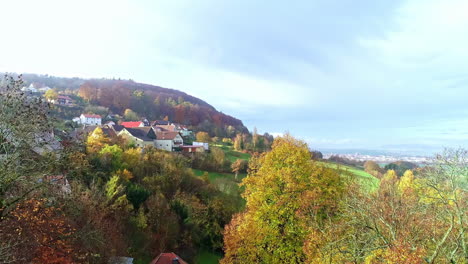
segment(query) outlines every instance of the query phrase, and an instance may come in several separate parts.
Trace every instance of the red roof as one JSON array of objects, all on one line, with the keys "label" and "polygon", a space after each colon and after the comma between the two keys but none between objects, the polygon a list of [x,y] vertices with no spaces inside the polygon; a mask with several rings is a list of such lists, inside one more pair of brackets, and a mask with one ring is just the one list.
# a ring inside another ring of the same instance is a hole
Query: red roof
[{"label": "red roof", "polygon": [[133,122],[123,122],[120,124],[126,128],[130,128],[141,127],[139,126],[143,123],[140,121],[137,121]]},{"label": "red roof", "polygon": [[172,264],[174,263],[173,260],[177,259],[178,263],[183,264],[188,264],[178,256],[174,253],[173,252],[169,253],[162,253],[149,264]]},{"label": "red roof", "polygon": [[158,140],[174,140],[179,133],[180,132],[163,131],[159,131],[155,133]]},{"label": "red roof", "polygon": [[84,114],[83,113],[84,117],[89,118],[101,118],[101,116],[100,115],[90,114]]}]

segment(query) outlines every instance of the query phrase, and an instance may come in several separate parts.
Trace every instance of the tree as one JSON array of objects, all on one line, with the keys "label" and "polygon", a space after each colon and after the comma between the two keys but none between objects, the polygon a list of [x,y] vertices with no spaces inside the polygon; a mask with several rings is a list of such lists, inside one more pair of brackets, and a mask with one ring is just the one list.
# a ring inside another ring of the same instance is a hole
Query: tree
[{"label": "tree", "polygon": [[235,139],[234,140],[234,149],[238,151],[244,150],[244,140],[242,134],[237,134]]},{"label": "tree", "polygon": [[331,216],[338,205],[340,198],[346,188],[338,173],[331,169],[319,166],[310,162],[311,157],[307,145],[288,135],[275,139],[271,152],[265,153],[251,162],[248,176],[244,178],[242,184],[246,188],[243,196],[246,200],[246,210],[235,216],[229,225],[225,229],[225,256],[220,263],[306,263],[306,258],[304,247],[307,238],[312,231],[318,229],[323,220]]},{"label": "tree", "polygon": [[16,80],[12,77],[6,76],[0,81],[0,161],[1,165],[0,176],[0,222],[15,204],[26,198],[30,193],[40,187],[38,180],[43,175],[49,173],[54,170],[54,166],[58,161],[57,156],[48,154],[48,150],[51,144],[56,143],[51,136],[52,127],[52,123],[47,114],[49,110],[48,104],[44,102],[41,98],[34,97],[30,97],[21,91],[22,83],[21,79]]},{"label": "tree", "polygon": [[364,163],[364,167],[365,171],[374,176],[378,178],[381,178],[384,171],[376,162],[369,160]]},{"label": "tree", "polygon": [[[31,199],[18,204],[7,219],[0,226],[2,237],[0,244],[5,240],[15,240],[20,242],[12,248],[14,257],[17,263],[74,263],[73,257],[78,257],[80,249],[74,247],[73,238],[75,231],[71,222],[64,215],[61,209],[53,206],[47,205],[48,201],[44,199]],[[0,259],[1,263],[10,263],[2,261],[5,259]]]},{"label": "tree", "polygon": [[323,155],[320,151],[314,150],[312,152],[311,150],[311,155],[313,160],[319,160],[323,159]]},{"label": "tree", "polygon": [[125,121],[134,121],[139,120],[139,118],[138,114],[134,112],[134,111],[130,109],[126,109],[124,112],[124,117]]},{"label": "tree", "polygon": [[50,100],[48,101],[55,100],[58,98],[58,94],[56,90],[54,89],[49,89],[51,90],[47,90],[44,95],[46,99]]},{"label": "tree", "polygon": [[196,133],[196,140],[199,142],[211,143],[211,138],[207,132],[203,132],[201,131]]},{"label": "tree", "polygon": [[91,154],[99,152],[104,146],[109,144],[111,140],[106,136],[100,127],[98,127],[88,136],[87,140],[86,145],[87,152]]},{"label": "tree", "polygon": [[234,171],[235,175],[235,178],[237,181],[238,177],[238,173],[240,172],[244,172],[246,171],[248,166],[248,162],[246,160],[238,159],[236,161],[232,163],[231,168],[233,173]]},{"label": "tree", "polygon": [[438,256],[442,255],[453,263],[460,262],[468,263],[468,218],[466,214],[468,211],[468,151],[464,149],[446,150],[442,155],[438,155],[434,166],[425,171],[424,175],[423,185],[427,191],[422,193],[427,195],[425,201],[439,205],[437,212],[440,217],[450,224],[445,226],[443,235],[434,239],[436,241],[435,246],[428,258],[428,263],[436,263]]},{"label": "tree", "polygon": [[396,172],[398,176],[402,176],[405,171],[410,170],[416,169],[418,166],[415,164],[410,162],[404,161],[399,161],[395,162],[385,165],[384,169],[387,170],[393,170]]}]

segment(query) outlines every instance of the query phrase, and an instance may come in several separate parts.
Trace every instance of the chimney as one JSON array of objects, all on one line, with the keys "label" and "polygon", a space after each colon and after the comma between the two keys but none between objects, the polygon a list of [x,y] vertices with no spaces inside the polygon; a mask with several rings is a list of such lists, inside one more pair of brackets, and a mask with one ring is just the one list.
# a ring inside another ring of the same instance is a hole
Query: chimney
[{"label": "chimney", "polygon": [[180,264],[178,257],[177,257],[172,260],[172,264]]}]

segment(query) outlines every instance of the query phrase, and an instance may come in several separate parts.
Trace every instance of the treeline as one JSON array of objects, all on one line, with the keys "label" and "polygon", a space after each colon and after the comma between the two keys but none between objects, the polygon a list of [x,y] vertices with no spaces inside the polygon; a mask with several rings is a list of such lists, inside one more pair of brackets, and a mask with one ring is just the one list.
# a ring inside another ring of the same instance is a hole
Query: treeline
[{"label": "treeline", "polygon": [[90,80],[81,85],[79,89],[78,95],[90,103],[99,105],[108,108],[111,112],[123,115],[127,112],[131,111],[135,112],[138,117],[153,120],[166,118],[177,123],[191,126],[196,130],[209,132],[211,136],[226,137],[230,137],[234,136],[236,132],[247,132],[241,121],[231,116],[221,113],[205,102],[197,98],[188,95],[179,91],[148,85],[136,83],[131,81],[115,80]]},{"label": "treeline", "polygon": [[[138,118],[144,117],[150,120],[162,119],[166,118],[174,122],[191,126],[193,130],[209,132],[211,136],[224,137],[233,137],[238,133],[247,133],[247,129],[240,120],[216,110],[215,108],[204,101],[180,91],[147,84],[137,83],[132,80],[110,79],[90,79],[57,77],[48,75],[28,74],[22,74],[23,85],[35,84],[39,87],[44,86],[48,86],[57,90],[70,96],[74,93],[79,95],[79,97],[85,99],[87,103],[105,107],[109,109],[111,113],[123,116],[126,110],[131,110],[136,113]],[[83,106],[82,102],[78,99],[80,106]],[[18,74],[11,74],[16,78]],[[68,115],[62,115],[68,117]]]}]

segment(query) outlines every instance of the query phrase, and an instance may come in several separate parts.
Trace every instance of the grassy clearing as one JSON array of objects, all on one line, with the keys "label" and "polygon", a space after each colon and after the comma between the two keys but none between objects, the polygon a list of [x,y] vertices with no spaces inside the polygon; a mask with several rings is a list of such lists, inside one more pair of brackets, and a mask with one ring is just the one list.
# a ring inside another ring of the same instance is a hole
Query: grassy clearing
[{"label": "grassy clearing", "polygon": [[249,153],[246,153],[235,151],[232,146],[222,145],[224,144],[219,144],[214,146],[221,148],[225,153],[226,157],[229,161],[234,162],[238,159],[249,160],[251,156]]},{"label": "grassy clearing", "polygon": [[379,184],[379,179],[376,178],[370,174],[361,169],[354,167],[344,165],[330,162],[321,162],[321,164],[325,165],[325,166],[337,169],[338,168],[342,169],[350,173],[355,176],[357,181],[360,183],[363,188],[371,192],[376,190],[378,188]]},{"label": "grassy clearing", "polygon": [[217,264],[222,257],[221,255],[207,251],[201,251],[195,258],[195,264]]},{"label": "grassy clearing", "polygon": [[[192,169],[192,170],[196,176],[204,176],[202,175],[206,172],[208,173],[208,177],[210,181],[210,182],[214,182],[219,179],[226,179],[230,180],[234,182],[235,180],[235,175],[232,173],[227,173],[209,172],[196,169]],[[245,173],[239,173],[238,178],[239,183],[246,175]]]}]

